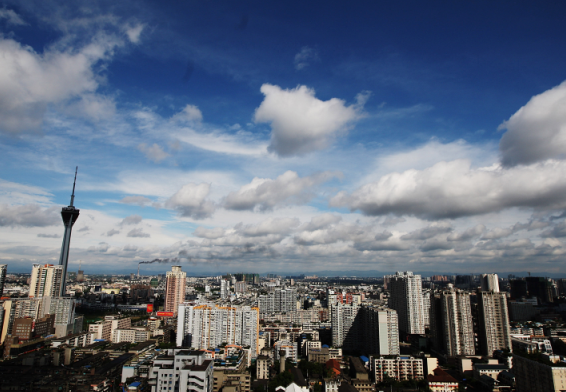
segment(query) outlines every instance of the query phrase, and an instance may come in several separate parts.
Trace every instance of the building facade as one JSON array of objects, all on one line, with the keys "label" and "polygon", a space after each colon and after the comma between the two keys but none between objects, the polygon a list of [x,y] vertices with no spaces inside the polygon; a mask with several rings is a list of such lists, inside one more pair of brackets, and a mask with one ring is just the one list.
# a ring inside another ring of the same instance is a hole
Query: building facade
[{"label": "building facade", "polygon": [[196,351],[175,349],[155,358],[152,362],[151,367],[148,373],[148,384],[151,388],[151,392],[176,391],[188,391],[209,392],[213,392],[213,361],[206,358],[204,351]]},{"label": "building facade", "polygon": [[164,308],[165,312],[171,312],[177,315],[179,304],[183,302],[185,298],[186,284],[186,273],[181,270],[181,266],[172,266],[172,271],[168,271],[166,275],[165,302]]},{"label": "building facade", "polygon": [[475,343],[473,319],[469,293],[451,287],[447,290],[444,290],[437,296],[433,298],[431,309],[431,332],[433,344],[436,349],[450,356],[471,355],[475,355]]},{"label": "building facade", "polygon": [[478,328],[481,354],[492,356],[495,350],[508,350],[512,351],[508,310],[507,305],[506,292],[486,292],[480,291],[478,294]]},{"label": "building facade", "polygon": [[63,266],[59,265],[43,264],[33,264],[30,281],[29,296],[31,298],[40,298],[46,296],[52,297],[59,296],[62,282]]},{"label": "building facade", "polygon": [[409,272],[396,272],[396,274],[389,277],[390,296],[389,303],[389,308],[396,310],[399,322],[399,330],[409,334],[425,334],[424,317],[424,308],[422,294],[422,285],[421,276]]},{"label": "building facade", "polygon": [[413,379],[419,380],[424,378],[423,360],[411,357],[399,356],[395,357],[370,357],[370,370],[376,383],[384,381],[387,378],[392,378],[398,381]]},{"label": "building facade", "polygon": [[252,358],[256,358],[259,335],[259,308],[247,306],[223,307],[213,304],[196,304],[186,303],[180,305],[177,323],[177,338],[176,343],[178,347],[189,347],[197,349],[206,349],[219,347],[222,343],[249,346],[252,354]]}]

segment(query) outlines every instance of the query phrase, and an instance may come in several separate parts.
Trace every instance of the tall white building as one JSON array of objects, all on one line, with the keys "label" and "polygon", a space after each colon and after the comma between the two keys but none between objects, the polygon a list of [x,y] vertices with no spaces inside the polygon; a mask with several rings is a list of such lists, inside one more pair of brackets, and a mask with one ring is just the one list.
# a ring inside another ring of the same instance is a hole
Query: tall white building
[{"label": "tall white building", "polygon": [[482,274],[481,277],[481,291],[490,292],[488,291],[499,292],[499,288],[498,275],[496,274]]},{"label": "tall white building", "polygon": [[396,274],[389,276],[390,298],[388,307],[397,311],[400,331],[410,334],[425,334],[424,317],[424,310],[422,294],[422,283],[420,275],[415,275],[411,272],[396,272]]},{"label": "tall white building", "polygon": [[178,347],[189,347],[197,349],[205,349],[216,348],[223,343],[249,346],[252,358],[256,358],[259,334],[259,309],[246,306],[221,307],[214,304],[196,304],[184,303],[179,306],[176,343]]},{"label": "tall white building", "polygon": [[472,313],[469,293],[450,287],[448,289],[441,292],[439,296],[432,299],[431,320],[431,331],[436,349],[445,353],[449,356],[475,355],[475,346]]},{"label": "tall white building", "polygon": [[181,266],[172,266],[172,271],[168,271],[166,275],[165,302],[164,308],[165,312],[171,312],[177,314],[179,304],[183,302],[185,298],[186,282],[186,273],[181,270]]},{"label": "tall white building", "polygon": [[495,350],[512,350],[510,331],[509,317],[507,305],[506,292],[484,292],[482,291],[478,293],[478,325],[481,354],[492,356]]},{"label": "tall white building", "polygon": [[259,307],[262,314],[268,313],[281,312],[292,312],[297,310],[297,293],[296,289],[279,289],[272,293],[265,295],[259,296]]},{"label": "tall white building", "polygon": [[229,296],[229,281],[221,278],[220,281],[220,295],[221,299],[227,299]]},{"label": "tall white building", "polygon": [[29,298],[40,298],[45,296],[54,297],[59,295],[61,289],[63,269],[63,265],[39,264],[33,264],[30,281]]},{"label": "tall white building", "polygon": [[330,304],[331,311],[332,343],[333,347],[353,347],[357,345],[355,341],[358,337],[357,331],[353,330],[354,322],[358,314],[360,307],[356,305],[346,305],[340,303]]}]

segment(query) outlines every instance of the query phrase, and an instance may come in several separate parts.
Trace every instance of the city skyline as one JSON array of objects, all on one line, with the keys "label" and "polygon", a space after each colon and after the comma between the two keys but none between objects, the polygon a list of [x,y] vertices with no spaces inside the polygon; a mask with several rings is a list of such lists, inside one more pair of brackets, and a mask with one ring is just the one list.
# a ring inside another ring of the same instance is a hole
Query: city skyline
[{"label": "city skyline", "polygon": [[368,1],[346,6],[324,2],[269,4],[254,2],[212,4],[195,2],[80,2],[79,6],[43,1],[5,1],[0,10],[0,264],[8,264],[8,272],[30,272],[33,264],[58,264],[64,229],[58,212],[67,204],[75,166],[80,166],[74,203],[82,212],[73,232],[67,271],[76,272],[80,263],[86,274],[135,272],[143,260],[142,275],[162,273],[179,264],[188,276],[221,272],[242,272],[291,274],[330,271],[381,273],[409,270],[419,273],[505,273],[530,272],[535,276],[560,276],[565,273],[566,237],[566,76],[562,68],[566,55],[558,49],[566,37],[566,27],[561,19],[566,5],[554,2],[532,4],[428,3],[376,4]]}]

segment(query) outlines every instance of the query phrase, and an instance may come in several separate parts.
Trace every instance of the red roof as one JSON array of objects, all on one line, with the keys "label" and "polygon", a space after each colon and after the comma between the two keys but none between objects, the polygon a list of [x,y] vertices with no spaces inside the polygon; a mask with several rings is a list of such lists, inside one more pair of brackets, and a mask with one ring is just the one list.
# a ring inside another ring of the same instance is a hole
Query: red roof
[{"label": "red roof", "polygon": [[453,383],[457,383],[457,380],[441,368],[437,368],[433,370],[434,374],[435,375],[428,375],[426,379],[430,382],[440,382]]}]

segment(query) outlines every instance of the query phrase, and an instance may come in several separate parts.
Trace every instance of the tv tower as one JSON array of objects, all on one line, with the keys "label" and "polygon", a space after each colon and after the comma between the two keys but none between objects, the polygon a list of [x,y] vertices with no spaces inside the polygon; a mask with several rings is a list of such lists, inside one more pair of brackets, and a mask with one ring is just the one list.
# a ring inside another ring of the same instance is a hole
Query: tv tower
[{"label": "tv tower", "polygon": [[66,291],[67,266],[68,264],[69,253],[71,234],[72,228],[78,217],[81,210],[74,208],[74,195],[78,165],[76,168],[72,194],[71,196],[70,205],[62,208],[61,214],[65,229],[61,251],[59,264],[63,266],[61,286],[59,296],[62,297],[65,295]]}]

